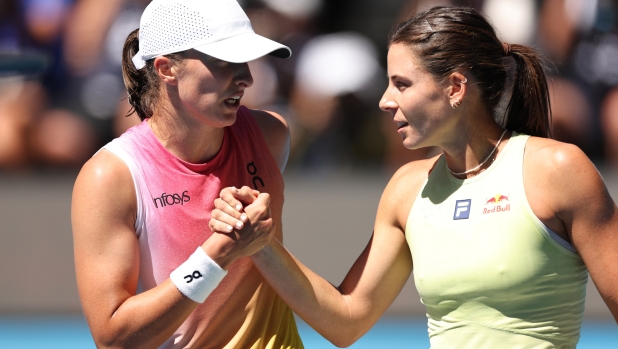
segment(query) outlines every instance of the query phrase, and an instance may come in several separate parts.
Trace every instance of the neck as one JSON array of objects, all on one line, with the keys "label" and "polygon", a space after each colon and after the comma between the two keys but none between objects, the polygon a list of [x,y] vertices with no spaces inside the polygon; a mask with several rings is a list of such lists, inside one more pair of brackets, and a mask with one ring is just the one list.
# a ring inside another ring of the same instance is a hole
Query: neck
[{"label": "neck", "polygon": [[184,161],[195,164],[204,163],[212,159],[220,150],[223,142],[224,132],[224,128],[218,128],[206,125],[197,121],[177,115],[171,115],[164,113],[156,113],[153,117],[147,120],[154,134],[165,148],[178,158]]},{"label": "neck", "polygon": [[453,142],[443,147],[447,165],[452,174],[459,178],[469,178],[479,174],[490,166],[496,158],[499,152],[506,143],[508,133],[491,119],[491,122],[478,122],[474,125],[465,125],[457,131],[459,137]]}]

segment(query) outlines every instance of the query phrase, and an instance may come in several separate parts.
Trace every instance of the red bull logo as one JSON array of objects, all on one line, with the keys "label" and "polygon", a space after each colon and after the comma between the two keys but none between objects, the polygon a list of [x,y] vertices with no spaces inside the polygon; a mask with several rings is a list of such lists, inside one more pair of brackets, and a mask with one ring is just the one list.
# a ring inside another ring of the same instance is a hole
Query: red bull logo
[{"label": "red bull logo", "polygon": [[487,214],[497,212],[501,212],[510,211],[510,201],[508,196],[500,194],[497,194],[487,200],[485,206],[492,204],[489,208],[487,206],[483,210],[483,214]]}]

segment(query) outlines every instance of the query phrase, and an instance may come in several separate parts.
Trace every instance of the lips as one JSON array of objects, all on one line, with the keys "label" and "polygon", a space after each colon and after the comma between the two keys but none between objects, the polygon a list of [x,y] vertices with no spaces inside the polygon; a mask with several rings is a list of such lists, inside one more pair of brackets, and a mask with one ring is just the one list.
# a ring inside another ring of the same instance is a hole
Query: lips
[{"label": "lips", "polygon": [[410,125],[406,122],[400,121],[396,121],[397,126],[397,130],[398,130],[404,127]]},{"label": "lips", "polygon": [[239,104],[241,97],[242,96],[235,96],[227,99],[225,99],[225,103],[229,105],[235,106]]}]

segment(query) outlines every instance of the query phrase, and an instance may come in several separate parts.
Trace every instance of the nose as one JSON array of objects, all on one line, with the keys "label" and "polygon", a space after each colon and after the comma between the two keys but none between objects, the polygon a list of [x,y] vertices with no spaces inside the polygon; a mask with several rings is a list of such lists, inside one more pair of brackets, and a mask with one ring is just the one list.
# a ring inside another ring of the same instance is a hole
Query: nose
[{"label": "nose", "polygon": [[396,110],[398,107],[397,103],[389,96],[388,89],[383,95],[379,103],[379,108],[385,111],[388,111],[394,114]]},{"label": "nose", "polygon": [[252,86],[254,81],[248,64],[246,63],[240,63],[236,64],[235,63],[236,69],[234,80],[236,85],[241,86],[245,88]]}]

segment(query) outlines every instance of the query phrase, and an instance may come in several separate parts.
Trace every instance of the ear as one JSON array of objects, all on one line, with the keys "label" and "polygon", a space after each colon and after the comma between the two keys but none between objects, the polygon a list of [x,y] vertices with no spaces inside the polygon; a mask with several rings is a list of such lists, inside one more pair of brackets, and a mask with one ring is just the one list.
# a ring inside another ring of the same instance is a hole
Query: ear
[{"label": "ear", "polygon": [[155,71],[159,77],[164,83],[172,85],[176,85],[177,83],[176,70],[174,69],[172,61],[168,58],[164,56],[159,56],[154,59],[154,67]]},{"label": "ear", "polygon": [[450,75],[446,81],[447,96],[448,96],[451,105],[456,107],[463,102],[466,96],[467,92],[467,84],[468,80],[461,72],[455,72]]}]

